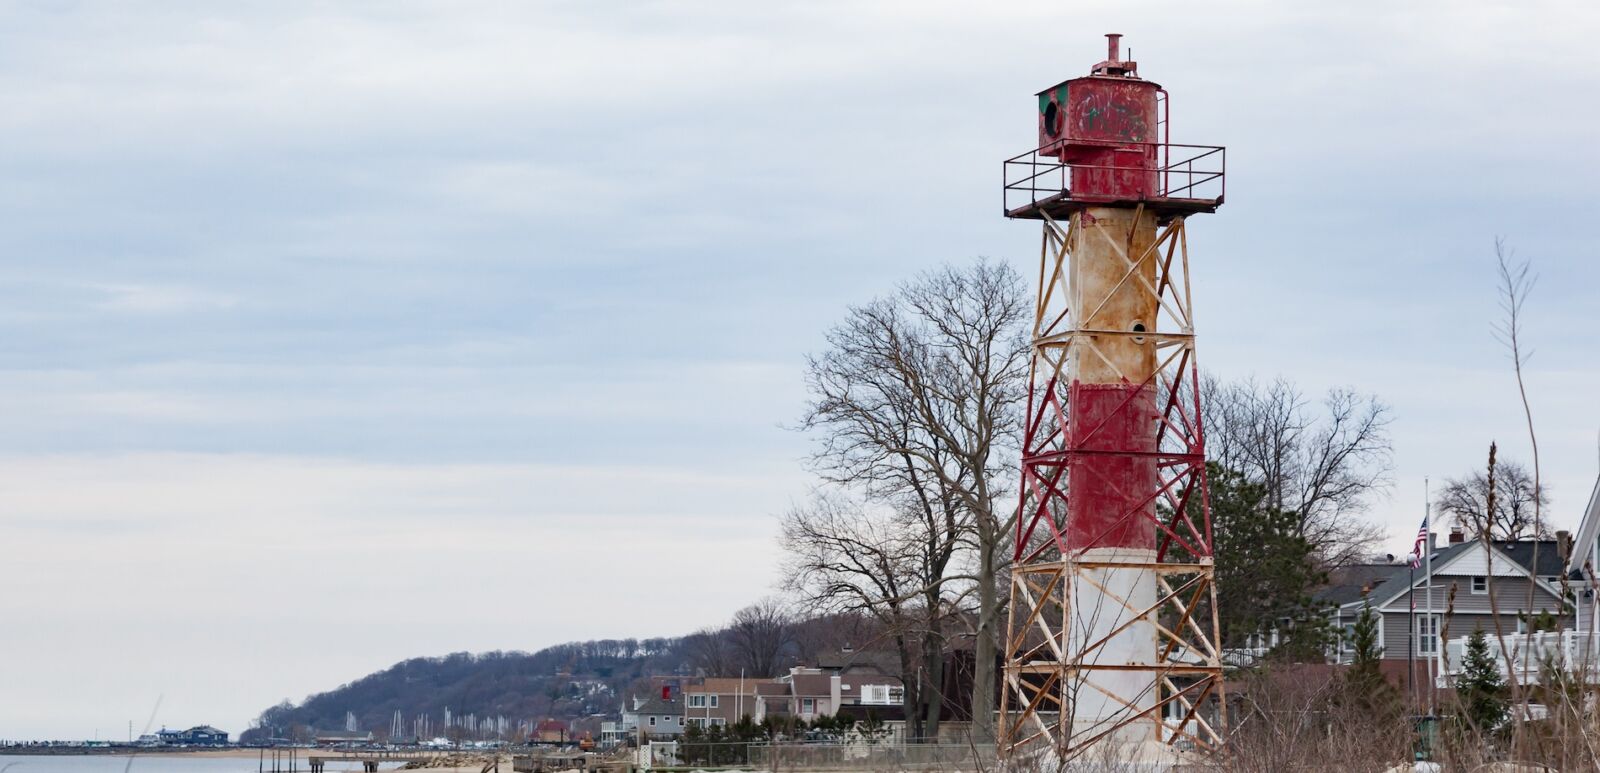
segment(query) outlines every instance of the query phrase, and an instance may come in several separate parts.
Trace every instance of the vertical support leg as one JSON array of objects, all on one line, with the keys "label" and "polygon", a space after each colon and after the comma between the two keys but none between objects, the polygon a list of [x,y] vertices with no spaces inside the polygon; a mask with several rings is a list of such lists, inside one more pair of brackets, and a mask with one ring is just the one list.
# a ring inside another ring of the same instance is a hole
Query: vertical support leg
[{"label": "vertical support leg", "polygon": [[1025,422],[1020,499],[1000,705],[999,751],[1009,761],[1061,764],[1080,757],[1097,744],[1156,743],[1217,750],[1226,728],[1210,520],[1184,221],[1180,217],[1161,225],[1141,207],[1076,212],[1064,226],[1047,218],[1044,225],[1028,411]]}]

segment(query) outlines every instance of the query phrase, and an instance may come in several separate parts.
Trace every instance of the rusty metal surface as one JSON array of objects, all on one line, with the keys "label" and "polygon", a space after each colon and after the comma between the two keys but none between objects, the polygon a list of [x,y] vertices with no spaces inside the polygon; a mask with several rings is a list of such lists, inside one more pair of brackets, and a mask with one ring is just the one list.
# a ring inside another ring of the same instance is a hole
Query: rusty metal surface
[{"label": "rusty metal surface", "polygon": [[1185,217],[1218,209],[1227,195],[1225,148],[1169,143],[1168,94],[1121,57],[1120,35],[1107,35],[1107,58],[1085,75],[1038,93],[1038,147],[1003,162],[1003,212],[1009,217],[1044,221],[1034,332],[1034,358],[1022,455],[1022,471],[1000,708],[1000,753],[1023,760],[1042,750],[1064,764],[1099,744],[1144,738],[1197,749],[1220,748],[1227,731],[1198,368],[1195,355]]},{"label": "rusty metal surface", "polygon": [[[1102,740],[1145,727],[1159,742],[1218,749],[1226,732],[1221,653],[1218,648],[1210,523],[1183,217],[1151,232],[1149,211],[1138,207],[1080,209],[1063,221],[1046,218],[1034,336],[1035,358],[1023,452],[1023,477],[1001,698],[1000,747],[1007,756],[1047,750],[1065,762],[1086,753]],[[1148,572],[1154,595],[1121,593],[1106,580],[1116,572]],[[1091,608],[1114,610],[1120,624],[1104,631],[1083,624],[1085,598],[1100,598]],[[1078,715],[1080,701],[1103,695],[1126,708],[1116,716]],[[1125,646],[1133,625],[1157,631],[1147,649],[1130,658]]]}]

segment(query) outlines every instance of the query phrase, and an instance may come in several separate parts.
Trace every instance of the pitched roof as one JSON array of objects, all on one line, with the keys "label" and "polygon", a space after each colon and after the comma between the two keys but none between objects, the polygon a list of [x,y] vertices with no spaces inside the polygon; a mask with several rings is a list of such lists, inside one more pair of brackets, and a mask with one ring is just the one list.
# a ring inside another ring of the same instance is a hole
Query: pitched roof
[{"label": "pitched roof", "polygon": [[638,715],[660,715],[675,716],[684,714],[682,701],[660,699],[659,695],[654,695],[634,709],[624,711],[624,713]]},{"label": "pitched roof", "polygon": [[899,669],[898,655],[885,650],[851,650],[819,656],[816,663],[817,667],[826,671],[853,672],[872,671],[883,674],[896,673]]},{"label": "pitched roof", "polygon": [[1534,560],[1535,546],[1537,546],[1538,567],[1534,573],[1541,577],[1561,576],[1564,569],[1564,562],[1560,556],[1558,543],[1554,540],[1526,540],[1513,542],[1496,542],[1495,545],[1510,558],[1525,568],[1531,568]]},{"label": "pitched roof", "polygon": [[1315,600],[1339,606],[1360,600],[1363,596],[1363,590],[1369,590],[1375,593],[1380,586],[1396,573],[1397,566],[1390,564],[1358,564],[1337,569],[1330,573],[1329,584],[1312,595]]},{"label": "pitched roof", "polygon": [[[1370,588],[1370,594],[1365,594],[1375,608],[1389,604],[1408,590],[1413,577],[1419,582],[1426,578],[1420,567],[1415,574],[1408,563],[1403,562],[1396,564],[1367,564],[1348,567],[1334,572],[1329,585],[1313,594],[1317,600],[1340,606],[1362,601],[1364,588]],[[1492,542],[1495,553],[1503,555],[1525,573],[1529,573],[1534,551],[1534,541],[1502,542]],[[1435,575],[1439,575],[1451,562],[1465,553],[1481,545],[1475,539],[1446,546],[1432,553],[1431,565]],[[1543,577],[1561,573],[1561,564],[1554,541],[1541,541],[1539,545],[1538,563],[1541,569],[1552,569],[1549,573],[1542,571],[1533,574]],[[1558,596],[1559,592],[1540,582],[1540,586]]]},{"label": "pitched roof", "polygon": [[853,692],[864,686],[871,685],[881,685],[902,686],[902,680],[898,677],[866,673],[840,675],[842,690]]},{"label": "pitched roof", "polygon": [[798,674],[790,676],[790,682],[794,695],[801,697],[831,696],[831,676],[816,674]]},{"label": "pitched roof", "polygon": [[683,692],[687,694],[691,693],[704,694],[755,695],[758,684],[776,684],[776,679],[764,679],[729,677],[703,677],[696,683],[692,682],[683,686]]}]

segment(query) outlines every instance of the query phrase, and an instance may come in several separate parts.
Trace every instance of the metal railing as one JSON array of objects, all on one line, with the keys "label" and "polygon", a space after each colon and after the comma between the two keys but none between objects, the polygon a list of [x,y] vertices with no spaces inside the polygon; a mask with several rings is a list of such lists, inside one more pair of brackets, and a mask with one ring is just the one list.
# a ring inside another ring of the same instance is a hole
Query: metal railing
[{"label": "metal railing", "polygon": [[1150,175],[1156,190],[1145,192],[1144,198],[1157,201],[1205,203],[1212,208],[1224,202],[1226,191],[1226,151],[1225,147],[1164,143],[1082,143],[1102,145],[1108,150],[1148,149],[1159,164],[1066,163],[1047,153],[1050,147],[1036,148],[1003,162],[1003,208],[1008,213],[1049,201],[1105,201],[1109,196],[1083,190],[1075,197],[1072,189],[1074,172],[1108,177]]}]

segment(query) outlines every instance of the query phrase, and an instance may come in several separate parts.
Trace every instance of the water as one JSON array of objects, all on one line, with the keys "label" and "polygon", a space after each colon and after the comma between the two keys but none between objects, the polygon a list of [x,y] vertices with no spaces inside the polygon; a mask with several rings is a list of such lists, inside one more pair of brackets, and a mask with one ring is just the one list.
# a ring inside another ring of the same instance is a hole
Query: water
[{"label": "water", "polygon": [[[205,757],[181,754],[164,756],[142,753],[131,758],[126,755],[45,755],[41,756],[19,755],[0,755],[0,773],[125,773],[238,773],[257,773],[259,759],[253,755],[249,757]],[[360,763],[339,763],[329,762],[326,771],[360,771]],[[298,771],[308,771],[306,759],[302,755],[298,761]],[[393,770],[404,763],[384,763],[382,770]],[[264,769],[270,771],[271,763],[269,758]]]}]

